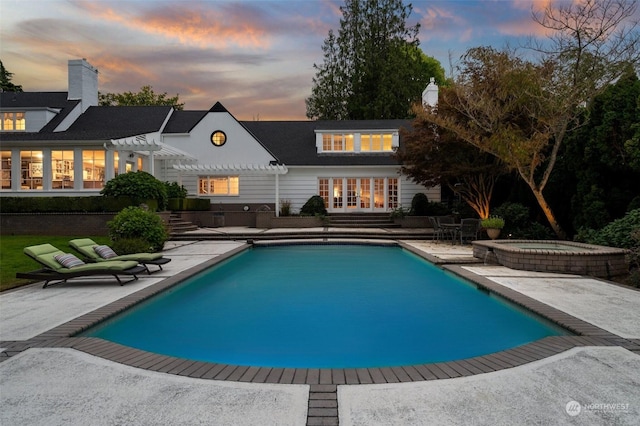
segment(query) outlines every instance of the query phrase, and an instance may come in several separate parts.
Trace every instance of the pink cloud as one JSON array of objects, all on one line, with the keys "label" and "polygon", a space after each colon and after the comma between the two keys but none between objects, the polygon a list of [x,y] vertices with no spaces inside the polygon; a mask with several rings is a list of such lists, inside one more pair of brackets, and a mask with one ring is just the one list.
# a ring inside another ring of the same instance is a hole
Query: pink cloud
[{"label": "pink cloud", "polygon": [[91,14],[94,18],[117,23],[131,29],[151,34],[157,34],[170,39],[178,40],[181,44],[208,47],[226,48],[232,45],[253,48],[266,48],[269,44],[269,34],[266,27],[260,23],[260,19],[254,19],[250,16],[242,16],[242,11],[230,9],[224,10],[216,10],[198,5],[194,7],[193,3],[189,9],[180,7],[180,2],[165,7],[144,11],[140,10],[128,12],[123,8],[114,9],[102,2],[81,2],[77,4]]}]

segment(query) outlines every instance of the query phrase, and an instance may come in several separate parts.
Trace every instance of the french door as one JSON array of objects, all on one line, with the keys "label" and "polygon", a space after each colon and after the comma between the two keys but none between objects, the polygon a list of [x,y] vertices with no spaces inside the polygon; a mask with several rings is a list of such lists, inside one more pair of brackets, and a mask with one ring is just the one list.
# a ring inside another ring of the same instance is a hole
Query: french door
[{"label": "french door", "polygon": [[347,178],[338,177],[334,178],[319,178],[318,183],[319,194],[324,199],[328,212],[383,212],[396,208],[398,204],[398,179],[394,177],[356,178],[351,177]]}]

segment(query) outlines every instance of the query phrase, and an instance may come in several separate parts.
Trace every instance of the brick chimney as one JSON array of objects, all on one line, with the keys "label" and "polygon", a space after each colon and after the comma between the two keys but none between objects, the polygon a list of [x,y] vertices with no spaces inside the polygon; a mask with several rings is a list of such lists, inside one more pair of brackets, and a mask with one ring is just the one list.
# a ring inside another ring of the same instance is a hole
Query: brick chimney
[{"label": "brick chimney", "polygon": [[84,59],[76,59],[68,61],[68,100],[81,100],[82,112],[86,111],[89,107],[98,105],[98,70],[90,64]]}]

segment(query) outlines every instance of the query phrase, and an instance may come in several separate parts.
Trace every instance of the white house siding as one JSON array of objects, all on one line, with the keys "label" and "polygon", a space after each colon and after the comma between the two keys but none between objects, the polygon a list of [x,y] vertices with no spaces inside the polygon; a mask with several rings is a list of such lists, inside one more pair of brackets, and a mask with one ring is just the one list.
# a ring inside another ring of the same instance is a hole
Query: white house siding
[{"label": "white house siding", "polygon": [[[180,135],[164,134],[162,142],[186,152],[198,159],[198,164],[204,165],[215,164],[267,164],[275,159],[254,137],[227,112],[209,112],[188,134]],[[211,134],[218,130],[223,131],[227,137],[227,142],[221,146],[216,146],[211,143]]]},{"label": "white house siding", "polygon": [[412,199],[415,194],[420,192],[425,194],[430,202],[441,202],[441,190],[440,186],[427,188],[410,180],[410,179],[405,176],[401,176],[402,181],[400,186],[401,200],[402,207],[406,210],[410,208]]}]

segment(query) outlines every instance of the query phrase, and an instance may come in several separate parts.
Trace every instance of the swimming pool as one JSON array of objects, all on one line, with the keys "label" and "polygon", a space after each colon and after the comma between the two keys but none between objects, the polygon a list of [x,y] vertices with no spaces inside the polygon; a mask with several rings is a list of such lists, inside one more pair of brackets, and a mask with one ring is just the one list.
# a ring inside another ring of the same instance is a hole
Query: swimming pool
[{"label": "swimming pool", "polygon": [[475,286],[398,247],[311,245],[253,248],[187,280],[178,286],[84,333],[147,351],[183,358],[227,364],[270,367],[323,368],[355,368],[409,365],[467,358],[492,353],[528,343],[547,336],[566,334],[562,330],[523,311],[497,297],[477,290]]}]

